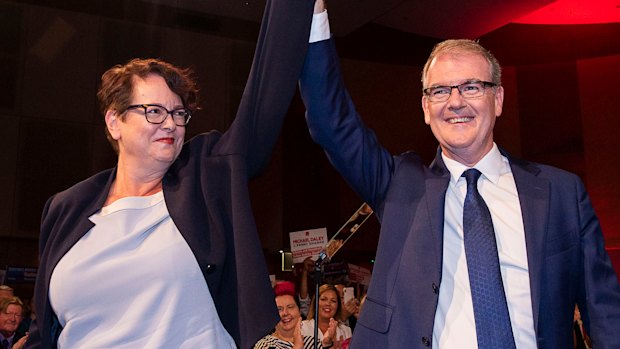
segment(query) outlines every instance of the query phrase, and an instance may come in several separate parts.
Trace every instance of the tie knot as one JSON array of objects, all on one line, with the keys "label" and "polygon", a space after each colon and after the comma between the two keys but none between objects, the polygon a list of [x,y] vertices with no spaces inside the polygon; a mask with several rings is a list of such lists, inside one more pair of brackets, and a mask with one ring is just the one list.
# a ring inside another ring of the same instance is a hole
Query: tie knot
[{"label": "tie knot", "polygon": [[466,181],[467,181],[468,187],[473,184],[477,184],[477,181],[481,175],[480,171],[474,168],[472,168],[463,172],[462,177],[465,177]]}]

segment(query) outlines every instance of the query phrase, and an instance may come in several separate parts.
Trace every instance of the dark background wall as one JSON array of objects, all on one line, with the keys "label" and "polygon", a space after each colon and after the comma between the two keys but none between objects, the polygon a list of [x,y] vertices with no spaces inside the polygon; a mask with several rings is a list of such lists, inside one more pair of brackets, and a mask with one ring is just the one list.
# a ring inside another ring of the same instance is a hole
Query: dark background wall
[{"label": "dark background wall", "polygon": [[[115,163],[115,156],[104,137],[102,117],[97,107],[95,94],[101,73],[111,66],[135,57],[160,57],[175,64],[194,67],[202,89],[203,109],[193,118],[188,130],[189,136],[214,128],[225,130],[233,118],[249,70],[258,29],[257,23],[214,16],[198,15],[133,1],[116,1],[109,6],[87,1],[0,1],[0,121],[3,128],[0,180],[0,266],[36,266],[39,222],[42,207],[49,196]],[[620,172],[618,108],[620,65],[620,23],[596,25],[546,26],[509,24],[480,38],[481,43],[495,53],[504,66],[505,109],[496,126],[496,141],[512,153],[531,160],[548,163],[578,173],[585,181],[604,230],[608,249],[620,269],[620,191],[616,174]],[[386,147],[396,154],[413,148],[430,162],[438,145],[424,121],[420,105],[420,70],[436,39],[398,32],[375,25],[367,25],[344,37],[337,38],[346,83],[366,123],[373,128]],[[271,163],[263,175],[250,184],[257,223],[271,272],[285,278],[279,271],[280,249],[288,249],[288,231],[325,227],[333,234],[362,203],[328,164],[321,150],[310,141],[303,117],[304,107],[296,96]],[[380,225],[372,218],[342,251],[341,260],[368,266],[374,255]],[[16,285],[27,293],[30,285]]]}]

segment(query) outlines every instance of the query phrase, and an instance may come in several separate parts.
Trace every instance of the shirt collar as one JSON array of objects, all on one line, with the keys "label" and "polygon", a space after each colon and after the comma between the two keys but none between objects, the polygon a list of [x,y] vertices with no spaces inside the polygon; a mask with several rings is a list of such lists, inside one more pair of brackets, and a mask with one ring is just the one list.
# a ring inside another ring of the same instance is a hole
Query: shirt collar
[{"label": "shirt collar", "polygon": [[459,179],[465,170],[472,168],[476,168],[490,181],[495,184],[497,184],[501,175],[510,171],[509,167],[507,162],[501,154],[497,146],[494,142],[492,149],[477,163],[472,167],[468,167],[454,160],[449,158],[442,152],[441,155],[444,162],[451,175],[451,179],[455,184]]}]

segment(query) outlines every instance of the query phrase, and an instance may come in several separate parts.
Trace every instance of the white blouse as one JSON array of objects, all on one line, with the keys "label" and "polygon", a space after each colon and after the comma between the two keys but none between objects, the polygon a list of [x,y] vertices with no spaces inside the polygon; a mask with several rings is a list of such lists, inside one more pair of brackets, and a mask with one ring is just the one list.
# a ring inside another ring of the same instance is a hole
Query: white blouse
[{"label": "white blouse", "polygon": [[204,277],[192,252],[172,220],[165,204],[163,192],[145,197],[126,197],[116,201],[89,218],[96,225],[74,245],[60,261],[52,273],[49,291],[50,303],[63,328],[58,341],[58,348],[116,348],[120,349],[149,348],[235,348],[235,343],[221,323]]}]

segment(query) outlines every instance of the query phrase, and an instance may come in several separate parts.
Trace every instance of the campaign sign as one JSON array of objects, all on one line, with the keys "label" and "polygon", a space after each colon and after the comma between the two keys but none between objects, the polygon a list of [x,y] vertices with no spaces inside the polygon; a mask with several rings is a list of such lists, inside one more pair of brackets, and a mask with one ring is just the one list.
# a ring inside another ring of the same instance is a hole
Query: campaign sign
[{"label": "campaign sign", "polygon": [[289,233],[291,250],[293,257],[293,263],[301,263],[308,257],[312,257],[313,260],[316,260],[327,241],[327,235],[326,228],[320,228],[316,229],[304,230]]},{"label": "campaign sign", "polygon": [[356,282],[360,284],[368,286],[370,281],[371,276],[371,272],[370,270],[363,267],[352,264],[348,264],[349,270],[349,278],[352,282]]}]

